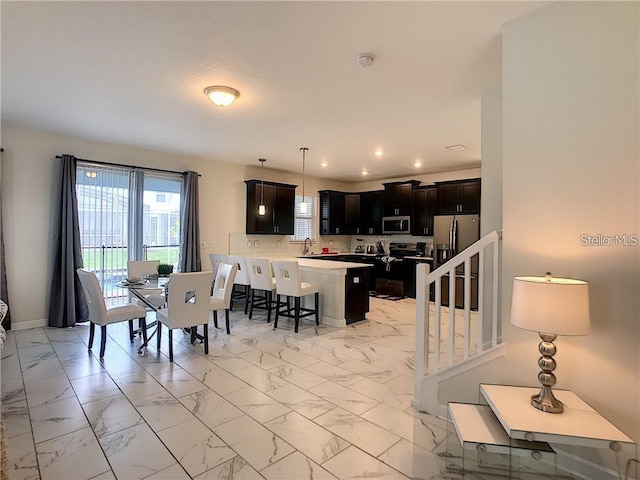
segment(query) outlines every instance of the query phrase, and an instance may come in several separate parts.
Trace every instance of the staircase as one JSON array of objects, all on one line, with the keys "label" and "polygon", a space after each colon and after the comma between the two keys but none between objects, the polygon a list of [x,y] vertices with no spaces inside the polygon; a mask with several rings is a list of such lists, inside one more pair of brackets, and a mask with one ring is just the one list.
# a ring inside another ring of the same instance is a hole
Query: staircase
[{"label": "staircase", "polygon": [[[416,409],[446,418],[446,406],[438,403],[438,384],[443,381],[504,355],[504,347],[501,336],[500,313],[500,258],[501,234],[494,230],[430,273],[428,264],[418,264],[416,276],[416,343],[415,386],[412,404]],[[472,310],[472,295],[477,287],[477,310]],[[462,289],[462,305],[455,301],[457,289]],[[443,300],[443,283],[448,290],[445,298],[450,300],[446,306]],[[478,273],[472,272],[472,262],[477,259]],[[454,277],[457,281],[448,281]]]}]

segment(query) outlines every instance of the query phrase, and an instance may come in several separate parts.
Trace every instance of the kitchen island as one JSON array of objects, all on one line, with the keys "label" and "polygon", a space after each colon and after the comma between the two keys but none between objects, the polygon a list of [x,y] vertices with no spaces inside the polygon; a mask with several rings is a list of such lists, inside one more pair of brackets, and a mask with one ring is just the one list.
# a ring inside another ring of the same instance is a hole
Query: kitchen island
[{"label": "kitchen island", "polygon": [[[368,275],[367,270],[373,266],[359,263],[327,260],[321,260],[310,258],[296,258],[299,264],[302,280],[320,286],[320,311],[321,321],[326,324],[339,327],[358,321],[364,320],[369,309],[369,294],[367,281]],[[312,302],[312,298],[306,298],[302,301]]]}]

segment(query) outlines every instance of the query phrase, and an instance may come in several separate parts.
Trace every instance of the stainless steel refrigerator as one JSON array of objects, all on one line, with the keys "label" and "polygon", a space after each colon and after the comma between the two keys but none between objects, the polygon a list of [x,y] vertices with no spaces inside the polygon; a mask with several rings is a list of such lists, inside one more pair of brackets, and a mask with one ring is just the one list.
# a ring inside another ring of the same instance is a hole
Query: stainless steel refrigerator
[{"label": "stainless steel refrigerator", "polygon": [[[434,217],[434,230],[433,247],[434,269],[445,263],[471,245],[479,239],[479,230],[480,219],[479,215],[442,215]],[[464,264],[456,268],[456,298],[455,304],[456,308],[464,308]],[[477,294],[478,254],[471,258],[471,309],[477,309]],[[441,299],[443,305],[449,306],[449,277],[443,277],[441,288]]]}]

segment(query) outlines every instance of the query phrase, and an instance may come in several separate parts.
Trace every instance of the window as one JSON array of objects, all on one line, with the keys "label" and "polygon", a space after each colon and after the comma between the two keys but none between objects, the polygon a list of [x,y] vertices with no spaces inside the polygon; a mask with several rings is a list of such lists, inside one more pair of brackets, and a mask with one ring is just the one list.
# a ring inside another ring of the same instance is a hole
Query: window
[{"label": "window", "polygon": [[182,175],[149,171],[143,169],[78,162],[76,176],[79,225],[84,268],[96,273],[106,297],[123,297],[123,291],[114,285],[127,276],[127,260],[159,260],[163,263],[177,265],[179,252],[180,217],[182,194]]},{"label": "window", "polygon": [[307,238],[314,242],[317,240],[317,223],[318,225],[317,213],[318,197],[313,195],[305,195],[304,198],[309,205],[307,213],[302,213],[300,210],[300,204],[303,199],[302,195],[295,195],[295,206],[294,213],[295,217],[294,226],[294,234],[288,238],[292,242],[302,242]]}]

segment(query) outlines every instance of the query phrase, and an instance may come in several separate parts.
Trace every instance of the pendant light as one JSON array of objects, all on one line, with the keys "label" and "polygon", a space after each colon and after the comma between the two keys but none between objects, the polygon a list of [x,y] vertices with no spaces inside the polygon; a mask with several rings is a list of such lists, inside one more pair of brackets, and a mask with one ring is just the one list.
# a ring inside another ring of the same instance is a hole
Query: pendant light
[{"label": "pendant light", "polygon": [[258,208],[258,215],[263,216],[266,214],[266,208],[264,202],[264,183],[263,174],[264,162],[266,162],[266,159],[260,157],[259,162],[261,162],[261,199],[260,204]]},{"label": "pendant light", "polygon": [[300,213],[305,214],[308,212],[308,205],[305,200],[305,173],[306,153],[309,149],[306,147],[301,147],[300,150],[302,153],[303,162],[302,175],[303,173],[302,180],[302,201],[299,206],[300,208]]}]

